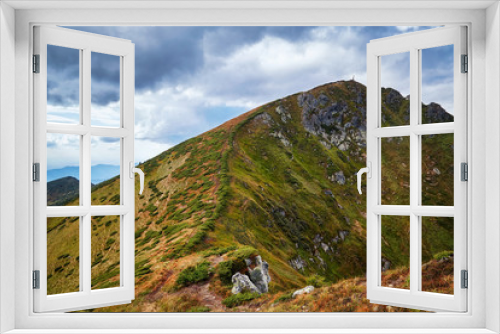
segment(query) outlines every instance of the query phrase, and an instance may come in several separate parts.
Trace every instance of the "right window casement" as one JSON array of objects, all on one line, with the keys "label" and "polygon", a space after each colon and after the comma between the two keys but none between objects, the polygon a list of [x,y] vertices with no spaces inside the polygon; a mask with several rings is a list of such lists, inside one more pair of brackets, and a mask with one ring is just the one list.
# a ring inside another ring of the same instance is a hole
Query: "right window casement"
[{"label": "right window casement", "polygon": [[[463,312],[467,310],[467,291],[461,284],[463,273],[467,268],[467,183],[462,176],[463,164],[467,164],[467,73],[465,62],[467,58],[466,27],[453,26],[434,29],[371,41],[367,47],[367,160],[368,167],[367,190],[367,295],[371,302],[427,310]],[[440,268],[426,268],[429,250],[434,244],[448,242],[448,251],[440,255],[453,263],[449,276],[453,281],[453,292],[440,290],[439,282],[433,282],[432,271]],[[382,279],[382,274],[390,264],[390,255],[396,257],[401,261],[406,261],[410,271],[410,278],[403,288],[393,288],[390,283]],[[400,83],[408,86],[409,95],[405,97],[385,91],[384,80],[397,77]],[[404,110],[400,110],[398,115],[388,114],[388,106],[393,98],[406,99]],[[426,62],[440,60],[449,63],[440,72],[426,73]],[[385,232],[396,226],[398,231],[404,231],[397,240],[384,238]],[[388,188],[386,178],[397,179],[397,188]],[[388,243],[398,243],[398,247],[391,246],[392,254],[386,254]],[[444,105],[430,102],[439,99],[441,93]],[[407,61],[392,61],[396,56]]]}]

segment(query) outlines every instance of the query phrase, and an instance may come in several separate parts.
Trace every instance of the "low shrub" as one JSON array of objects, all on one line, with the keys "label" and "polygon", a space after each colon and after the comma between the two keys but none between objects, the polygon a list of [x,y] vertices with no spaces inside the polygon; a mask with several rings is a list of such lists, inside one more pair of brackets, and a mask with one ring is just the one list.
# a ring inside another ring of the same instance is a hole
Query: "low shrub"
[{"label": "low shrub", "polygon": [[438,261],[444,258],[448,258],[453,256],[454,252],[452,251],[442,251],[433,255],[433,258]]},{"label": "low shrub", "polygon": [[306,280],[306,284],[309,285],[316,287],[314,288],[319,288],[327,285],[327,283],[324,277],[319,275],[315,275],[308,277]]},{"label": "low shrub", "polygon": [[277,302],[282,302],[293,299],[293,293],[291,292],[289,293],[284,294],[277,299]]},{"label": "low shrub", "polygon": [[206,280],[209,278],[209,262],[205,261],[194,266],[191,266],[183,270],[179,275],[176,281],[176,286],[179,288],[191,285],[191,284]]},{"label": "low shrub", "polygon": [[199,313],[204,312],[210,312],[210,308],[206,306],[194,306],[192,307],[185,312],[195,312]]},{"label": "low shrub", "polygon": [[261,295],[257,293],[239,293],[241,294],[232,295],[229,297],[223,300],[222,302],[226,307],[231,308],[241,305],[246,302],[257,298]]},{"label": "low shrub", "polygon": [[233,266],[233,260],[229,260],[224,262],[219,263],[218,267],[217,268],[217,272],[222,283],[228,285],[232,284]]}]

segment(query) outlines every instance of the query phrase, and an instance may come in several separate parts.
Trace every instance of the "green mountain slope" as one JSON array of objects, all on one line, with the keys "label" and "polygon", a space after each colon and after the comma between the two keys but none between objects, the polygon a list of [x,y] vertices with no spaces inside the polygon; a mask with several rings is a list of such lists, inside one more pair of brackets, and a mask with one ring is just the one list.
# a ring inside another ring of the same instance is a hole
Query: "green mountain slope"
[{"label": "green mountain slope", "polygon": [[[136,196],[136,298],[131,304],[100,309],[95,311],[131,312],[232,311],[223,301],[231,295],[231,275],[238,271],[245,272],[244,259],[259,255],[268,262],[271,280],[266,298],[270,300],[310,284],[328,286],[364,274],[366,266],[366,245],[365,196],[356,192],[356,172],[365,165],[366,149],[366,87],[354,81],[342,81],[328,84],[272,102],[248,112],[214,129],[182,143],[140,165],[146,175],[145,194]],[[49,293],[71,292],[78,289],[77,265],[78,245],[73,236],[78,234],[78,225],[69,219],[51,218],[49,222]],[[442,152],[453,146],[453,136],[437,135],[426,139],[422,154],[423,162],[424,202],[442,205],[452,200],[452,158]],[[94,289],[117,286],[119,278],[119,230],[116,217],[94,217],[93,221],[92,282]],[[384,204],[405,204],[409,197],[409,140],[396,138],[382,143],[382,183]],[[383,217],[383,264],[386,269],[404,268],[408,266],[409,239],[408,226],[403,217]],[[443,252],[453,250],[452,236],[453,220],[428,218],[423,225],[424,241],[423,257],[426,262]],[[383,125],[401,125],[407,120],[408,100],[391,88],[382,91],[384,116]],[[94,187],[92,193],[93,203],[116,204],[116,192],[119,181],[115,178]],[[452,121],[452,117],[436,104],[422,107],[424,122]],[[245,311],[263,311],[256,306]],[[448,281],[439,288],[450,289]]]}]

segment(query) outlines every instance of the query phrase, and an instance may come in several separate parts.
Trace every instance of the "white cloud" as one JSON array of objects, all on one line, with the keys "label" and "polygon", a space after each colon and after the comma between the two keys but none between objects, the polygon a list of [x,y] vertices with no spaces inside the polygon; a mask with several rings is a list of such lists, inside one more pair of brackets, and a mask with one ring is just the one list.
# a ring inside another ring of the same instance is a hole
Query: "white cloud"
[{"label": "white cloud", "polygon": [[164,151],[169,149],[173,145],[168,144],[164,144],[156,142],[150,140],[136,139],[135,142],[135,163],[143,162],[153,157],[158,155]]},{"label": "white cloud", "polygon": [[96,104],[91,104],[91,122],[92,126],[116,127],[120,127],[120,102],[116,101],[104,106]]},{"label": "white cloud", "polygon": [[60,134],[48,133],[46,139],[47,137],[47,169],[56,169],[68,166],[79,166],[80,155],[79,151],[80,145],[80,136],[76,135]]}]

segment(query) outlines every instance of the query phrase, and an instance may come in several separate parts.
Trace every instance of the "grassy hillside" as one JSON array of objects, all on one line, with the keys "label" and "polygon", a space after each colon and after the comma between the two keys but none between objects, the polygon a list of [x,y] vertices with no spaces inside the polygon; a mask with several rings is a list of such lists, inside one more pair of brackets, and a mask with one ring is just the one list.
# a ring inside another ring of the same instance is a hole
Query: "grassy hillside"
[{"label": "grassy hillside", "polygon": [[[257,311],[388,311],[387,307],[371,307],[364,298],[363,278],[366,266],[366,196],[357,194],[355,173],[365,165],[366,149],[366,88],[355,81],[340,81],[315,88],[310,91],[286,97],[250,111],[214,129],[182,143],[139,165],[146,175],[146,185],[143,195],[136,195],[136,298],[131,304],[92,310],[105,312]],[[49,294],[78,290],[78,219],[50,218],[49,223],[48,283]],[[94,217],[92,224],[92,284],[95,289],[116,286],[119,280],[119,238],[118,217]],[[453,190],[450,186],[451,157],[439,153],[452,147],[453,136],[439,135],[426,138],[422,155],[425,204],[442,205],[452,200]],[[408,204],[409,192],[409,141],[404,138],[396,138],[382,143],[382,179],[384,204]],[[387,269],[386,277],[398,277],[396,286],[406,285],[409,245],[408,227],[403,217],[383,217],[383,262]],[[244,259],[258,255],[269,263],[270,282],[269,293],[259,297],[248,295],[231,298],[231,275],[245,269]],[[451,267],[453,221],[429,218],[423,226],[424,239],[423,258],[431,267],[446,260]],[[408,100],[392,89],[383,89],[384,125],[402,125],[407,114]],[[93,204],[117,204],[118,177],[94,186],[92,194]],[[454,286],[448,269],[434,274],[429,290],[444,291]],[[424,122],[453,120],[437,105],[423,106]],[[307,285],[319,286],[315,293],[292,300],[286,296]],[[326,296],[339,290],[352,302],[326,301]],[[300,310],[298,300],[307,304]]]}]

